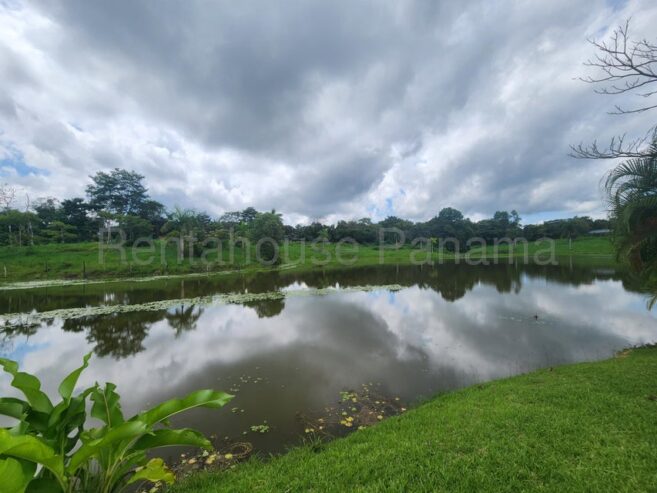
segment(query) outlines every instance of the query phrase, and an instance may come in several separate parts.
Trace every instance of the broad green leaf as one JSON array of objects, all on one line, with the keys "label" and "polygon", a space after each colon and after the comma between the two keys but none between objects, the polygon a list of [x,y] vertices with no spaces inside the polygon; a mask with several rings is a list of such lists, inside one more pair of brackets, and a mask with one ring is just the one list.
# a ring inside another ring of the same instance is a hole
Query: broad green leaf
[{"label": "broad green leaf", "polygon": [[58,482],[53,478],[49,477],[47,478],[37,478],[31,481],[26,489],[26,493],[61,493],[62,489]]},{"label": "broad green leaf", "polygon": [[120,478],[126,478],[135,471],[137,466],[142,466],[147,463],[147,458],[146,453],[142,450],[137,450],[129,453],[124,457],[119,466],[116,470],[115,477]]},{"label": "broad green leaf", "polygon": [[114,427],[124,422],[124,418],[122,412],[120,404],[120,395],[115,391],[116,385],[108,381],[102,389],[97,383],[91,393],[91,399],[93,403],[91,411],[91,416],[101,420],[109,427]]},{"label": "broad green leaf", "polygon": [[72,398],[68,401],[62,401],[54,407],[53,411],[50,414],[47,425],[51,428],[62,426],[72,420],[77,420],[80,414],[84,417],[86,417],[86,404],[85,399],[93,390],[93,388],[89,388],[82,393]]},{"label": "broad green leaf", "polygon": [[0,398],[0,415],[11,417],[19,420],[23,418],[29,406],[27,402],[19,399],[6,397],[8,398]]},{"label": "broad green leaf", "polygon": [[154,458],[149,461],[144,468],[139,470],[129,479],[128,484],[143,480],[154,482],[162,481],[168,484],[173,484],[175,478],[173,473],[169,469],[161,458]]},{"label": "broad green leaf", "polygon": [[80,465],[100,452],[111,450],[111,446],[126,440],[133,440],[150,431],[150,426],[142,421],[130,421],[121,424],[111,429],[101,438],[84,443],[73,455],[68,466],[69,473],[74,473]]},{"label": "broad green leaf", "polygon": [[77,381],[82,371],[88,367],[88,362],[92,354],[91,351],[83,357],[83,365],[69,374],[61,383],[58,389],[60,395],[65,401],[69,401],[77,383]]},{"label": "broad green leaf", "polygon": [[63,487],[66,483],[66,479],[64,476],[64,469],[63,458],[59,456],[48,446],[39,439],[29,435],[14,436],[4,429],[0,429],[0,457],[4,456],[22,459],[44,466],[54,474]]},{"label": "broad green leaf", "polygon": [[48,430],[48,422],[49,414],[42,412],[38,412],[31,408],[30,408],[27,413],[23,421],[29,425],[30,432],[36,431],[40,433],[46,433]]},{"label": "broad green leaf", "polygon": [[167,429],[153,430],[153,432],[142,437],[133,445],[133,449],[148,450],[154,448],[179,445],[184,445],[195,446],[207,449],[212,449],[212,444],[203,434],[191,429],[179,429],[173,430]]},{"label": "broad green leaf", "polygon": [[11,435],[17,436],[20,435],[27,434],[30,428],[29,424],[28,423],[24,421],[20,421],[14,426],[10,428],[7,428]]},{"label": "broad green leaf", "polygon": [[33,477],[36,470],[36,464],[9,457],[0,460],[0,490],[4,493],[23,493]]},{"label": "broad green leaf", "polygon": [[150,410],[139,414],[131,419],[133,420],[137,419],[142,420],[151,425],[164,421],[173,415],[197,407],[220,408],[231,400],[233,396],[224,392],[215,391],[207,389],[193,392],[181,399],[172,399],[156,406]]},{"label": "broad green leaf", "polygon": [[76,446],[81,434],[83,426],[86,420],[86,392],[71,398],[68,402],[63,400],[55,407],[50,415],[46,425],[46,429],[42,432],[44,436],[54,440],[53,447],[65,453],[69,452]]},{"label": "broad green leaf", "polygon": [[22,391],[33,409],[39,412],[49,413],[53,407],[51,402],[47,395],[40,390],[41,384],[37,377],[24,372],[19,372],[17,363],[11,360],[0,358],[0,364],[6,372],[10,374],[14,377],[11,383],[12,386]]}]

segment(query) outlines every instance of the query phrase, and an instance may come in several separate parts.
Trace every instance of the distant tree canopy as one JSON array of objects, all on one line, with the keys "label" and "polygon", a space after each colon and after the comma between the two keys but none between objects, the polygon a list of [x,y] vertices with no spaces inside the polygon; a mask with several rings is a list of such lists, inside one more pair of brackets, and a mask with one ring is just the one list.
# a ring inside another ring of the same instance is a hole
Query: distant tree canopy
[{"label": "distant tree canopy", "polygon": [[284,228],[281,215],[272,210],[270,213],[257,213],[250,223],[250,231],[249,229],[250,239],[255,243],[258,257],[265,263],[272,262],[280,258],[277,254],[277,245],[281,243],[284,238]]},{"label": "distant tree canopy", "polygon": [[[377,244],[380,240],[381,228],[385,228],[382,238],[387,242],[398,242],[402,233],[406,242],[417,239],[436,240],[444,238],[455,238],[463,249],[469,239],[476,237],[490,243],[499,238],[526,238],[533,241],[542,238],[575,238],[595,229],[609,228],[608,220],[596,220],[586,217],[547,221],[542,224],[521,226],[521,219],[516,211],[498,211],[490,218],[474,222],[457,209],[449,207],[441,209],[437,215],[427,221],[416,222],[390,215],[377,223],[368,218],[339,221],[335,224],[323,224],[316,221],[307,225],[285,225],[280,214],[275,211],[261,213],[252,207],[225,213],[216,219],[204,212],[176,207],[170,211],[149,196],[143,177],[137,173],[120,169],[115,169],[109,172],[100,172],[91,177],[92,183],[87,187],[88,199],[78,197],[61,201],[51,197],[41,198],[27,204],[23,210],[17,208],[15,191],[7,185],[0,185],[0,244],[20,246],[48,243],[63,243],[98,240],[100,228],[121,229],[124,234],[123,238],[129,245],[139,238],[164,238],[178,243],[182,248],[183,256],[200,255],[206,240],[228,241],[247,237],[254,245],[264,238],[272,238],[273,242],[263,242],[260,248],[264,260],[273,258],[275,244],[287,239],[294,241],[314,241],[319,239],[334,242],[349,238],[364,244]],[[107,241],[117,241],[121,238],[110,236],[102,237]],[[447,249],[453,248],[453,244],[446,244]]]}]

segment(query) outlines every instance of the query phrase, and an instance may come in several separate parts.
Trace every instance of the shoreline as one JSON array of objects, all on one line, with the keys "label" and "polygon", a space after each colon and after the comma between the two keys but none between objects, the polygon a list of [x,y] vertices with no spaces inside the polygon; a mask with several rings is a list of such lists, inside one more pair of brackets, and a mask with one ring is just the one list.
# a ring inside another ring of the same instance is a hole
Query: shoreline
[{"label": "shoreline", "polygon": [[[379,248],[375,246],[361,246],[356,261],[348,264],[338,262],[334,255],[324,265],[319,265],[306,258],[298,261],[269,267],[254,263],[246,265],[233,264],[227,265],[203,266],[200,261],[185,260],[179,264],[169,264],[163,269],[161,262],[141,266],[119,262],[113,258],[108,259],[107,264],[98,264],[96,243],[86,244],[69,244],[34,247],[34,250],[0,249],[0,275],[5,268],[6,276],[0,279],[0,291],[125,282],[157,282],[172,279],[188,279],[277,272],[299,272],[344,269],[380,265],[414,265],[412,255],[416,250],[405,248],[383,250],[383,261],[381,261]],[[560,263],[569,262],[622,266],[616,260],[611,249],[611,243],[607,240],[585,238],[573,243],[577,248],[570,251],[567,240],[557,240],[553,259]],[[490,251],[471,252],[469,257],[434,253],[431,260],[434,265],[471,262],[475,265],[486,261],[493,265],[512,264],[519,259],[524,264],[536,263],[532,257],[526,263],[523,252],[515,253],[502,251],[493,256]],[[433,267],[428,261],[425,267]]]},{"label": "shoreline", "polygon": [[254,458],[229,470],[213,472],[195,472],[170,489],[174,493],[198,493],[224,491],[248,491],[313,490],[317,491],[446,490],[646,490],[655,486],[654,464],[657,459],[657,430],[654,426],[654,414],[657,410],[657,346],[628,349],[607,360],[565,365],[493,381],[438,395],[401,415],[389,418],[374,426],[325,443],[314,443],[294,448],[286,454],[266,460]]}]

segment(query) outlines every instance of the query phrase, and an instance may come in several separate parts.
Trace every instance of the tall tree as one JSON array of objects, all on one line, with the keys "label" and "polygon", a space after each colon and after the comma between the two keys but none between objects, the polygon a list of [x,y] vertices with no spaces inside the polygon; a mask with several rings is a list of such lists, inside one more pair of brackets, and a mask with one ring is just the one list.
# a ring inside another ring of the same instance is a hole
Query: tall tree
[{"label": "tall tree", "polygon": [[86,191],[91,205],[117,215],[138,215],[144,207],[145,203],[148,199],[147,190],[143,184],[144,176],[132,171],[116,168],[108,173],[101,171],[90,177],[94,183],[86,187]]},{"label": "tall tree", "polygon": [[448,207],[441,209],[438,215],[438,219],[445,221],[454,223],[463,220],[463,216],[462,212],[458,210],[451,207]]},{"label": "tall tree", "polygon": [[61,201],[61,213],[62,221],[75,227],[78,237],[78,241],[94,240],[99,228],[99,223],[98,218],[93,218],[92,215],[97,209],[91,205],[83,200],[85,199],[77,197],[77,198],[68,199]]},{"label": "tall tree", "polygon": [[268,213],[258,213],[254,220],[250,223],[250,240],[256,243],[263,240],[259,247],[259,251],[262,261],[266,262],[270,262],[276,259],[276,245],[280,244],[284,237],[284,230],[281,215],[274,210]]},{"label": "tall tree", "polygon": [[143,202],[139,211],[138,212],[138,216],[147,221],[151,224],[156,234],[158,234],[163,226],[166,222],[166,210],[164,205],[157,201],[150,199],[148,199]]}]

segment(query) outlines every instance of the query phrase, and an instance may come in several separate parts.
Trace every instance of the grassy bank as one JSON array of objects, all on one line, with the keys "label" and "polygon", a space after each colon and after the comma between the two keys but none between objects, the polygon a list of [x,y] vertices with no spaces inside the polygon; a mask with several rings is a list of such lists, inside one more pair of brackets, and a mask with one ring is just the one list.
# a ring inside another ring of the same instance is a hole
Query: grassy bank
[{"label": "grassy bank", "polygon": [[[178,259],[176,248],[156,241],[155,248],[127,248],[123,255],[114,248],[107,248],[100,254],[98,243],[54,244],[29,247],[0,247],[0,282],[31,281],[49,279],[94,279],[220,272],[230,270],[253,271],[268,269],[254,261],[249,262],[245,251],[237,247],[232,253],[226,247],[220,253],[212,252],[203,259]],[[335,245],[328,245],[324,251],[315,251],[308,245],[293,243],[282,252],[282,264],[276,268],[297,270],[337,267],[347,265],[361,266],[378,264],[382,261],[387,264],[407,264],[416,261],[428,260],[426,253],[406,247],[397,249],[388,247],[382,250],[375,246],[360,245],[357,249],[344,244],[341,248],[341,262]],[[613,259],[612,245],[607,238],[580,238],[571,243],[567,240],[555,240],[554,245],[554,255],[558,257],[573,256],[592,261],[600,258],[606,262]],[[514,256],[522,258],[527,254],[531,260],[537,253],[549,255],[548,245],[544,243],[531,243],[525,248],[521,246],[511,249],[505,244],[496,249],[492,246],[472,249],[467,255],[462,255],[462,260],[486,258],[499,260]],[[454,254],[433,252],[433,261],[454,260]]]},{"label": "grassy bank", "polygon": [[654,491],[657,487],[657,348],[631,350],[607,361],[559,367],[473,387],[440,396],[404,414],[320,447],[302,447],[264,463],[254,460],[229,471],[194,475],[172,489],[177,493],[232,491],[629,491]]}]

